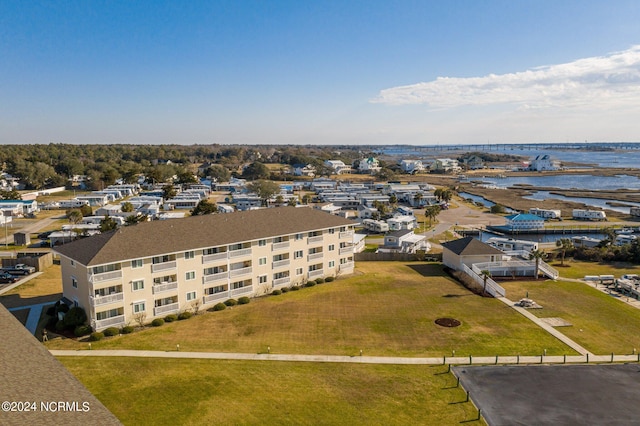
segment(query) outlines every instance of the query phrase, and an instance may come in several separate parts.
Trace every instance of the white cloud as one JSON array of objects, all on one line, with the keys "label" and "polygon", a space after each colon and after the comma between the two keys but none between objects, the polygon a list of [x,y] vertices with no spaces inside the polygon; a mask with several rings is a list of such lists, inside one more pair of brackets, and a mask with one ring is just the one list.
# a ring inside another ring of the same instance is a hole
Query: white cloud
[{"label": "white cloud", "polygon": [[599,109],[606,109],[640,104],[640,44],[627,50],[609,54],[605,56],[580,59],[569,63],[539,67],[525,71],[499,75],[491,74],[486,76],[469,78],[439,77],[433,81],[384,89],[370,102],[393,105],[424,104],[434,108],[450,108],[466,105],[512,104],[521,109],[540,108],[585,107]]}]

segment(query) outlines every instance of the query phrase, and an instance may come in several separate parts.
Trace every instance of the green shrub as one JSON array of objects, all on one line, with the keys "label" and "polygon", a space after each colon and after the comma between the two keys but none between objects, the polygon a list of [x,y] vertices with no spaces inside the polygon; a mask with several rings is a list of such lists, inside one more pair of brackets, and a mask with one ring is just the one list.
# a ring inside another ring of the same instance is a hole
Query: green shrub
[{"label": "green shrub", "polygon": [[289,288],[285,287],[281,289],[281,291],[283,294],[288,292],[289,290]]},{"label": "green shrub", "polygon": [[64,322],[62,320],[58,320],[55,324],[55,330],[59,332],[63,331],[65,328]]},{"label": "green shrub", "polygon": [[325,282],[325,279],[323,278],[317,278],[315,281],[316,284],[321,284]]},{"label": "green shrub", "polygon": [[155,318],[151,323],[152,326],[157,327],[162,326],[164,324],[164,320],[161,318]]},{"label": "green shrub", "polygon": [[80,337],[85,336],[91,333],[92,329],[89,325],[78,325],[74,330],[74,334],[76,337]]},{"label": "green shrub", "polygon": [[46,327],[49,330],[55,330],[57,322],[58,322],[57,317],[53,316],[54,317],[50,317],[47,322]]},{"label": "green shrub", "polygon": [[227,306],[234,306],[238,304],[238,303],[239,302],[234,299],[229,299],[224,302],[224,304]]},{"label": "green shrub", "polygon": [[178,315],[178,319],[180,320],[184,320],[188,319],[192,317],[192,313],[187,311],[184,311]]},{"label": "green shrub", "polygon": [[282,294],[282,291],[278,289],[274,290],[273,290],[271,294],[274,295],[278,295]]},{"label": "green shrub", "polygon": [[213,308],[214,311],[221,311],[225,309],[226,309],[227,306],[223,303],[217,303]]},{"label": "green shrub", "polygon": [[64,324],[66,328],[73,329],[78,325],[82,325],[86,322],[87,318],[86,314],[83,308],[79,307],[72,307],[65,315],[63,319]]},{"label": "green shrub", "polygon": [[296,291],[300,290],[300,287],[297,285],[293,286],[289,289],[292,291]]},{"label": "green shrub", "polygon": [[238,298],[238,304],[241,305],[247,304],[250,303],[250,298],[246,296],[245,296]]},{"label": "green shrub", "polygon": [[56,308],[57,308],[57,312],[61,312],[66,313],[69,311],[69,306],[64,303],[60,303]]},{"label": "green shrub", "polygon": [[98,341],[104,338],[104,334],[101,332],[94,332],[90,334],[89,340],[92,341]]},{"label": "green shrub", "polygon": [[46,315],[50,316],[54,316],[56,315],[56,311],[55,307],[51,306],[46,311]]},{"label": "green shrub", "polygon": [[178,320],[179,317],[177,315],[173,314],[168,314],[164,319],[165,322],[170,323]]},{"label": "green shrub", "polygon": [[312,287],[316,285],[316,282],[314,281],[309,281],[303,286],[308,287]]},{"label": "green shrub", "polygon": [[132,326],[125,326],[120,330],[121,334],[129,334],[133,332],[134,331],[134,327]]},{"label": "green shrub", "polygon": [[115,327],[110,327],[103,331],[103,333],[104,335],[110,337],[119,335],[119,329]]},{"label": "green shrub", "polygon": [[336,279],[334,277],[330,276],[325,278],[325,282],[330,283],[328,282],[332,282]]}]

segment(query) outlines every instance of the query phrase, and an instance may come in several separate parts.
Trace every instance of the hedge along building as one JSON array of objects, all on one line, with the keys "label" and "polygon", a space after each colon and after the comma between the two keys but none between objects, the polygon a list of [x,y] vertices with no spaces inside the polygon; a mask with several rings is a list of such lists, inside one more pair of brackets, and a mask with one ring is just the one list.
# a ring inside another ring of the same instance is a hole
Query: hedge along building
[{"label": "hedge along building", "polygon": [[205,308],[231,298],[263,295],[280,288],[303,284],[309,280],[353,273],[353,222],[339,217],[306,207],[282,207],[218,215],[195,216],[183,219],[142,223],[80,240],[55,248],[61,259],[64,297],[85,309],[91,325],[95,330],[135,323],[141,319],[148,321],[201,306]]}]

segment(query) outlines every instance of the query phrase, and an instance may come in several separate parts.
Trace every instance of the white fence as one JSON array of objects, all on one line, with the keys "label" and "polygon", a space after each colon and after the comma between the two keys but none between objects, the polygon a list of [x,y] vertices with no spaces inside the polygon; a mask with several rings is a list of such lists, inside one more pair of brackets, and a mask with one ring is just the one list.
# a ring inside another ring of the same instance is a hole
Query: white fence
[{"label": "white fence", "polygon": [[487,293],[494,297],[504,297],[506,294],[505,290],[493,280],[489,277],[486,277],[486,288],[485,285],[485,278],[470,268],[463,264],[463,271],[469,276],[477,283],[484,288]]}]

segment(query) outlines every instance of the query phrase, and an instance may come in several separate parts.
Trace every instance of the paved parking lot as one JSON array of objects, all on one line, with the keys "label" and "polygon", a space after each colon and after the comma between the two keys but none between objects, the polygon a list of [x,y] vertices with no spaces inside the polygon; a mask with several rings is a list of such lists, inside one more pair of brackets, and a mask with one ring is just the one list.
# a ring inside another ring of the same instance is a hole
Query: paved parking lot
[{"label": "paved parking lot", "polygon": [[640,364],[635,364],[599,365],[551,365],[523,366],[460,366],[451,368],[455,375],[460,378],[460,383],[467,391],[489,425],[631,425],[640,423]]}]

